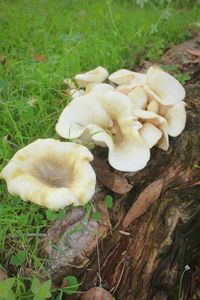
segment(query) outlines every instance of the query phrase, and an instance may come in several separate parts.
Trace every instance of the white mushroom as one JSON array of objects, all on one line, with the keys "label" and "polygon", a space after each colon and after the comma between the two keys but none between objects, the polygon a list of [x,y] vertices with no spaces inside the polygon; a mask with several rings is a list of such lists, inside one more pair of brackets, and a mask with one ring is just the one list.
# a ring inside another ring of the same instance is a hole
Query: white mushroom
[{"label": "white mushroom", "polygon": [[100,66],[92,70],[85,73],[75,75],[75,79],[79,87],[87,87],[85,86],[89,83],[101,83],[105,81],[109,74],[107,70],[104,68]]},{"label": "white mushroom", "polygon": [[143,110],[146,109],[148,101],[148,98],[146,93],[142,87],[138,87],[136,88],[128,94],[128,96],[131,100],[132,104],[133,104],[134,108],[138,108]]},{"label": "white mushroom", "polygon": [[111,84],[105,83],[96,83],[98,84],[93,83],[89,83],[86,87],[86,93],[94,93],[92,94],[96,93],[98,95],[103,95],[105,92],[110,91],[114,91],[115,89]]},{"label": "white mushroom", "polygon": [[185,96],[185,91],[182,85],[174,77],[163,71],[163,70],[156,66],[151,66],[153,67],[150,67],[147,73],[147,81],[145,86],[144,84],[144,87],[149,96],[153,97],[155,100],[164,105],[173,105],[183,100]]},{"label": "white mushroom", "polygon": [[181,101],[168,109],[164,117],[166,119],[167,123],[167,129],[166,127],[167,132],[170,136],[175,137],[179,135],[184,130],[186,122],[186,115],[185,106],[185,102]]},{"label": "white mushroom", "polygon": [[158,103],[156,100],[151,100],[153,101],[150,101],[147,107],[147,111],[152,111],[150,112],[158,113],[159,108],[159,104]]},{"label": "white mushroom", "polygon": [[121,69],[113,73],[109,76],[109,80],[113,82],[118,85],[120,85],[133,84],[135,87],[146,82],[146,75],[144,74],[131,71],[130,71],[126,69]]},{"label": "white mushroom", "polygon": [[145,141],[149,147],[150,148],[151,148],[155,145],[156,145],[158,141],[159,141],[163,134],[161,130],[152,124],[147,122],[148,123],[144,123],[142,128],[139,130],[140,134]]},{"label": "white mushroom", "polygon": [[86,132],[90,132],[90,139],[96,144],[107,146],[109,149],[109,153],[108,158],[109,162],[115,169],[123,171],[135,171],[143,168],[149,159],[150,155],[150,151],[148,146],[139,134],[139,130],[142,126],[133,112],[133,106],[129,97],[117,92],[109,91],[104,94],[104,96],[99,98],[91,93],[72,101],[70,105],[67,106],[61,115],[56,126],[56,131],[62,136],[66,138],[75,138],[79,137],[82,138]]},{"label": "white mushroom", "polygon": [[[102,106],[97,96],[92,94],[87,94],[75,99],[68,104],[62,112],[56,125],[56,130],[59,135],[64,138],[70,139],[74,139],[79,137],[86,131],[88,127],[87,125],[91,125],[95,124],[99,126],[103,129],[105,129],[112,126],[112,121],[110,117]],[[89,132],[91,135],[93,132]],[[92,127],[90,127],[90,131]]]},{"label": "white mushroom", "polygon": [[91,199],[95,191],[96,176],[89,162],[94,158],[90,152],[86,147],[73,143],[62,142],[52,139],[39,139],[18,151],[6,166],[5,166],[0,175],[6,181],[9,193],[13,195],[18,195],[25,201],[30,201],[53,210],[57,210],[71,204],[75,206],[83,205]]},{"label": "white mushroom", "polygon": [[74,99],[81,96],[85,94],[85,91],[82,89],[70,89],[69,92],[70,96],[71,94],[72,99]]}]

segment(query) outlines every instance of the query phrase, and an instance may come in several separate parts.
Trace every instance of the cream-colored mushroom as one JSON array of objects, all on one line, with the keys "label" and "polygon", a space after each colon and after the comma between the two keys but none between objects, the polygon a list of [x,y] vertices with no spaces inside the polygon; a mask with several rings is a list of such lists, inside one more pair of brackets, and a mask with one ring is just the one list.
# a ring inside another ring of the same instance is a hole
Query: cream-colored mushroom
[{"label": "cream-colored mushroom", "polygon": [[69,92],[70,96],[71,94],[72,99],[74,99],[81,96],[85,94],[85,91],[82,89],[70,89]]},{"label": "cream-colored mushroom", "polygon": [[140,134],[145,141],[149,147],[150,148],[151,148],[155,145],[156,145],[158,141],[159,141],[163,134],[161,130],[152,124],[147,122],[148,123],[144,123],[142,128],[139,130]]},{"label": "cream-colored mushroom", "polygon": [[115,89],[111,84],[105,83],[96,83],[98,84],[93,83],[89,83],[86,87],[86,93],[91,93],[95,94],[94,93],[98,95],[103,95],[105,92],[110,91],[114,91]]},{"label": "cream-colored mushroom", "polygon": [[75,79],[79,87],[83,88],[84,86],[85,88],[88,83],[101,83],[105,81],[109,74],[107,70],[104,68],[100,66],[92,70],[85,73],[75,75]]},{"label": "cream-colored mushroom", "polygon": [[[99,101],[99,98],[95,95],[91,94],[87,94],[71,101],[65,108],[61,114],[58,121],[56,125],[56,130],[59,135],[64,138],[70,139],[74,139],[78,138],[87,131],[89,135],[93,134],[92,127],[93,123],[99,126],[103,129],[105,129],[112,126],[112,121],[110,117],[105,110],[102,105]],[[91,125],[89,129],[88,130],[88,125]]]},{"label": "cream-colored mushroom", "polygon": [[92,168],[89,163],[94,157],[86,147],[73,143],[62,142],[52,139],[39,139],[18,151],[6,166],[5,166],[0,175],[6,181],[9,193],[13,195],[18,195],[25,201],[30,201],[53,210],[57,210],[71,204],[75,206],[83,205],[91,199],[95,191],[96,176]]},{"label": "cream-colored mushroom", "polygon": [[151,67],[150,67],[147,73],[147,79],[146,83],[144,87],[149,96],[150,96],[157,101],[163,105],[173,105],[181,101],[185,98],[185,91],[183,87],[179,82],[179,81],[158,67],[157,66],[153,66]]},{"label": "cream-colored mushroom", "polygon": [[110,91],[105,93],[103,97],[98,97],[94,95],[90,94],[76,99],[71,102],[71,107],[69,104],[62,113],[56,126],[56,131],[62,136],[66,138],[75,138],[79,137],[82,138],[88,131],[90,134],[90,138],[95,144],[99,144],[103,146],[107,146],[109,150],[108,158],[109,162],[115,169],[123,171],[135,171],[143,168],[149,159],[150,155],[149,147],[139,134],[139,130],[142,126],[133,112],[133,106],[129,97],[117,92]]},{"label": "cream-colored mushroom", "polygon": [[113,73],[109,76],[109,80],[118,85],[122,85],[131,84],[135,86],[135,87],[139,85],[144,84],[146,81],[146,75],[144,74],[131,71],[130,71],[126,69],[121,69]]},{"label": "cream-colored mushroom", "polygon": [[184,130],[186,122],[186,115],[185,106],[185,102],[181,101],[168,109],[164,117],[166,119],[167,123],[167,129],[166,127],[167,132],[170,136],[175,137],[179,135]]},{"label": "cream-colored mushroom", "polygon": [[159,108],[159,104],[158,103],[156,100],[151,100],[153,101],[150,101],[147,107],[147,111],[152,111],[150,112],[158,113]]},{"label": "cream-colored mushroom", "polygon": [[146,109],[148,101],[148,98],[146,93],[142,87],[138,87],[136,88],[128,94],[128,96],[131,100],[132,104],[133,104],[134,108],[138,108],[143,110]]}]

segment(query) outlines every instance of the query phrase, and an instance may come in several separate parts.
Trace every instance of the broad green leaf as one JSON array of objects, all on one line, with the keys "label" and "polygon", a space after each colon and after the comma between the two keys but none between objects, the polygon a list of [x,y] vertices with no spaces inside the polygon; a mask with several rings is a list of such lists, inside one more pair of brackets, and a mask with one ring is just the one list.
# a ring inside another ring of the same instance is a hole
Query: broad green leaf
[{"label": "broad green leaf", "polygon": [[48,209],[46,212],[46,216],[49,221],[54,221],[58,219],[58,213],[55,212]]},{"label": "broad green leaf", "polygon": [[101,213],[97,211],[98,212],[94,212],[93,214],[93,218],[95,221],[99,221],[101,218]]},{"label": "broad green leaf", "polygon": [[66,280],[68,284],[64,289],[63,287],[63,292],[68,295],[70,295],[76,292],[78,289],[80,285],[76,277],[71,275],[70,275],[66,277],[65,276],[65,280]]},{"label": "broad green leaf", "polygon": [[107,195],[104,200],[105,204],[107,208],[112,208],[113,204],[113,200],[112,196],[108,195]]},{"label": "broad green leaf", "polygon": [[34,295],[34,296],[33,300],[42,300],[47,299],[51,297],[51,284],[52,284],[51,280],[49,280],[41,284],[38,278],[34,278],[32,282],[31,289]]},{"label": "broad green leaf", "polygon": [[15,278],[9,278],[3,281],[0,281],[0,300],[15,300],[15,296],[13,291],[12,288],[15,282]]},{"label": "broad green leaf", "polygon": [[10,260],[11,264],[12,264],[16,266],[21,266],[26,260],[26,255],[25,251],[21,250],[19,250],[17,254],[12,256],[11,258],[11,262]]}]

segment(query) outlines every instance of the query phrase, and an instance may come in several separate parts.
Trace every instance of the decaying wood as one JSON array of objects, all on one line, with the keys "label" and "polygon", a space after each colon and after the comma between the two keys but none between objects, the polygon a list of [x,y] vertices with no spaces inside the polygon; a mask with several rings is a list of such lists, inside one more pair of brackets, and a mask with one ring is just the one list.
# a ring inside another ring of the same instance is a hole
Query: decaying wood
[{"label": "decaying wood", "polygon": [[[100,221],[95,221],[91,215],[87,216],[87,223],[85,217],[86,213],[83,209],[77,208],[72,210],[63,221],[58,221],[47,231],[47,237],[43,239],[41,256],[47,258],[45,265],[47,273],[57,284],[65,276],[71,274],[77,275],[82,283],[81,289],[86,291],[101,284],[106,290],[110,291],[117,300],[176,300],[181,289],[181,300],[200,299],[200,190],[199,186],[200,176],[200,169],[196,166],[200,165],[200,86],[196,84],[191,84],[186,87],[187,95],[186,101],[187,105],[187,122],[186,129],[179,137],[170,139],[170,147],[167,152],[154,148],[152,152],[151,159],[148,164],[143,170],[133,173],[119,173],[107,168],[108,176],[112,179],[110,181],[99,179],[106,188],[99,190],[93,200],[94,208],[101,212],[102,217]],[[142,213],[130,218],[127,223],[127,213],[136,203],[136,199],[147,189],[151,189],[151,184],[158,181],[162,182],[155,194],[149,201]],[[114,205],[111,209],[107,210],[102,200],[108,192],[107,188],[113,191]],[[113,178],[117,178],[118,182],[127,187],[121,193],[117,192],[118,185],[113,183]],[[180,279],[186,265],[190,265],[190,270],[185,272],[181,286]],[[79,299],[79,295],[73,295],[65,299]],[[99,163],[95,166],[98,175]],[[81,229],[76,231],[78,225]],[[96,161],[100,160],[97,156]]]}]

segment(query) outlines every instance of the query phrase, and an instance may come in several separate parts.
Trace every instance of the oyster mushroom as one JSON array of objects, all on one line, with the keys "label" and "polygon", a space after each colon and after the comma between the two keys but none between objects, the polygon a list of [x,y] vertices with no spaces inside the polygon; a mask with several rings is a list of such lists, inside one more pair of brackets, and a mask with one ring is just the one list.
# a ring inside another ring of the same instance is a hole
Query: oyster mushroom
[{"label": "oyster mushroom", "polygon": [[121,85],[132,84],[133,87],[135,87],[139,85],[144,84],[146,81],[146,75],[141,73],[134,72],[126,69],[121,69],[113,73],[109,76],[109,80],[118,85]]},{"label": "oyster mushroom", "polygon": [[92,70],[85,73],[75,75],[75,79],[79,87],[83,88],[84,86],[85,88],[88,83],[101,83],[105,81],[109,74],[107,70],[104,68],[100,66]]},{"label": "oyster mushroom", "polygon": [[156,66],[151,66],[147,72],[147,77],[146,84],[144,84],[144,88],[149,96],[151,97],[163,105],[173,105],[181,101],[185,98],[185,91],[183,87],[179,82],[179,81],[169,74],[164,71],[160,68]]},{"label": "oyster mushroom", "polygon": [[146,164],[150,157],[150,151],[148,146],[139,133],[139,129],[143,126],[141,123],[137,121],[137,118],[133,111],[133,106],[128,96],[118,92],[108,91],[102,97],[98,97],[92,94],[88,94],[73,101],[65,108],[60,117],[56,126],[57,133],[66,138],[78,138],[82,139],[86,135],[96,144],[108,147],[109,149],[108,159],[111,166],[118,170],[125,171],[135,171],[143,168]]},{"label": "oyster mushroom", "polygon": [[86,93],[94,93],[92,94],[96,93],[98,95],[103,95],[105,92],[110,91],[114,91],[115,89],[111,84],[105,83],[96,83],[98,84],[93,83],[89,83],[86,87]]},{"label": "oyster mushroom", "polygon": [[89,150],[84,146],[73,143],[62,142],[52,139],[39,139],[18,151],[4,168],[1,173],[0,177],[6,180],[9,193],[13,195],[18,195],[25,201],[30,201],[53,210],[57,210],[71,204],[75,206],[83,205],[91,199],[95,191],[96,176],[93,170],[89,163],[93,158],[93,157]]}]

